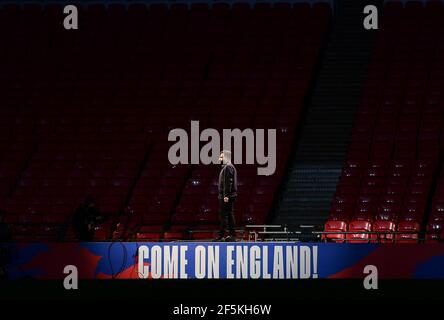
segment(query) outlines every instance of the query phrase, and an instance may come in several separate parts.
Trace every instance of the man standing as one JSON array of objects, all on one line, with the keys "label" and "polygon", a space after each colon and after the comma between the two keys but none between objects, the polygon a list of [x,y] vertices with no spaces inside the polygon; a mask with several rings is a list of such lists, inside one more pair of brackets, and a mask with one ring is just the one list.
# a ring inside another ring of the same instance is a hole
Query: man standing
[{"label": "man standing", "polygon": [[[222,166],[219,176],[218,190],[220,226],[219,237],[215,240],[235,241],[235,222],[233,209],[237,194],[237,172],[234,166],[231,162],[231,151],[223,150],[220,155],[219,160]],[[225,232],[228,231],[229,235],[224,238]]]}]

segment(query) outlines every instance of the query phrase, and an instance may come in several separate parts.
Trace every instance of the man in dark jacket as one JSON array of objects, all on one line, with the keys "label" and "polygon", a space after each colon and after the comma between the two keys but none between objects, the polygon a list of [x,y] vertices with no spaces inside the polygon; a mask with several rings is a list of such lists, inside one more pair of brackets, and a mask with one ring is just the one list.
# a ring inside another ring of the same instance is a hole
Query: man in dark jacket
[{"label": "man in dark jacket", "polygon": [[74,230],[76,235],[77,240],[82,241],[92,241],[94,237],[94,231],[96,224],[100,222],[101,218],[99,210],[96,208],[94,199],[91,197],[87,197],[84,202],[77,208],[74,214],[73,219]]},{"label": "man in dark jacket", "polygon": [[[222,168],[219,175],[219,196],[218,194],[219,202],[219,206],[220,226],[219,237],[215,240],[235,241],[235,222],[233,209],[237,194],[237,172],[234,166],[231,162],[231,151],[223,150],[220,155],[219,160],[221,162]],[[226,231],[230,232],[228,237],[224,237]]]}]

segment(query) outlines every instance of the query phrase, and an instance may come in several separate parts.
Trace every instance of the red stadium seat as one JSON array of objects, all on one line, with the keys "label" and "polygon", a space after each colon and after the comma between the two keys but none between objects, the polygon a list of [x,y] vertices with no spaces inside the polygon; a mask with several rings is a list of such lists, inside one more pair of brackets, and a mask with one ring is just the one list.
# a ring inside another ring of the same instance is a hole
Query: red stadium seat
[{"label": "red stadium seat", "polygon": [[372,242],[390,243],[394,243],[393,242],[395,238],[394,234],[390,234],[390,232],[395,232],[396,230],[396,226],[394,222],[390,221],[386,221],[378,220],[380,221],[375,221],[373,224],[373,232],[380,232],[380,234],[375,234],[377,235],[372,236]]},{"label": "red stadium seat", "polygon": [[425,242],[428,243],[433,243],[437,242],[442,241],[444,240],[441,236],[442,236],[442,231],[444,228],[444,224],[442,223],[436,222],[434,223],[430,223],[427,225]]},{"label": "red stadium seat", "polygon": [[[344,221],[327,221],[325,224],[324,228],[324,232],[346,232],[347,230],[347,223]],[[333,240],[331,241],[342,243],[346,237],[345,234],[339,234],[324,234],[322,237],[323,240]]]},{"label": "red stadium seat", "polygon": [[140,240],[149,241],[157,241],[161,239],[163,234],[160,232],[138,232],[136,235],[136,239],[140,241]]},{"label": "red stadium seat", "polygon": [[356,221],[351,221],[348,226],[348,231],[350,232],[355,231],[359,233],[353,234],[347,234],[346,238],[348,243],[368,243],[370,239],[370,234],[360,233],[361,232],[371,232],[372,230],[372,226],[370,222],[368,221],[358,220],[354,220]]},{"label": "red stadium seat", "polygon": [[420,226],[419,223],[412,221],[402,221],[398,224],[398,228],[397,231],[400,232],[408,232],[410,233],[402,234],[397,234],[396,237],[396,242],[399,243],[418,243],[418,239],[419,235],[418,234],[420,230]]}]

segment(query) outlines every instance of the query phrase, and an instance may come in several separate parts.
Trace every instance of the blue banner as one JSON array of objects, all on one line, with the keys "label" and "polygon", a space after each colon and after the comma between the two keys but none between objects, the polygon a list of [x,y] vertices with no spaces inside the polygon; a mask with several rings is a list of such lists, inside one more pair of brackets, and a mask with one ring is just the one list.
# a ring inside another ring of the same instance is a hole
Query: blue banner
[{"label": "blue banner", "polygon": [[99,242],[95,243],[57,243],[1,244],[2,257],[7,257],[4,268],[9,279],[14,279],[30,277],[41,279],[55,279],[64,278],[63,270],[67,266],[75,266],[81,279],[259,279],[307,279],[330,278],[363,278],[365,266],[372,265],[376,267],[380,278],[401,278],[444,279],[444,244],[346,244],[267,242],[215,243],[209,242],[176,242],[160,243],[148,242],[144,243],[126,242]]}]

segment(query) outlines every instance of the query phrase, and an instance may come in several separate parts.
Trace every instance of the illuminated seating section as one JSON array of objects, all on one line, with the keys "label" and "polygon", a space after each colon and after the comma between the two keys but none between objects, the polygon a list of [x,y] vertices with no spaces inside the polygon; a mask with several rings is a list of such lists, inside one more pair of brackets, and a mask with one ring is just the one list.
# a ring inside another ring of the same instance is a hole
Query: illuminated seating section
[{"label": "illuminated seating section", "polygon": [[95,240],[119,239],[150,240],[211,237],[218,224],[217,205],[217,165],[187,164],[171,165],[167,158],[169,146],[168,133],[173,128],[189,129],[191,120],[199,120],[201,128],[277,129],[277,169],[273,176],[257,176],[255,165],[238,165],[240,195],[235,210],[239,227],[248,223],[264,223],[272,209],[290,152],[304,99],[330,18],[330,7],[325,4],[257,4],[251,7],[247,4],[195,4],[189,5],[177,3],[170,6],[159,4],[94,4],[79,6],[79,30],[64,30],[62,7],[56,4],[0,5],[1,62],[0,82],[2,105],[0,112],[0,205],[4,222],[12,224],[14,241],[73,241],[72,213],[86,196],[93,196],[100,209],[109,218],[96,230]]},{"label": "illuminated seating section", "polygon": [[[345,235],[332,234],[324,236],[334,241],[365,242],[387,242],[416,243],[427,232],[426,241],[436,241],[443,227],[444,213],[444,177],[442,173],[442,151],[444,143],[441,133],[443,112],[444,64],[444,44],[442,20],[444,16],[444,9],[441,2],[407,2],[404,8],[401,2],[387,2],[385,6],[381,28],[378,34],[359,109],[356,118],[347,157],[325,226],[325,231],[383,232],[378,236],[374,234],[353,233]],[[384,232],[398,232],[393,234],[384,234]]]}]

